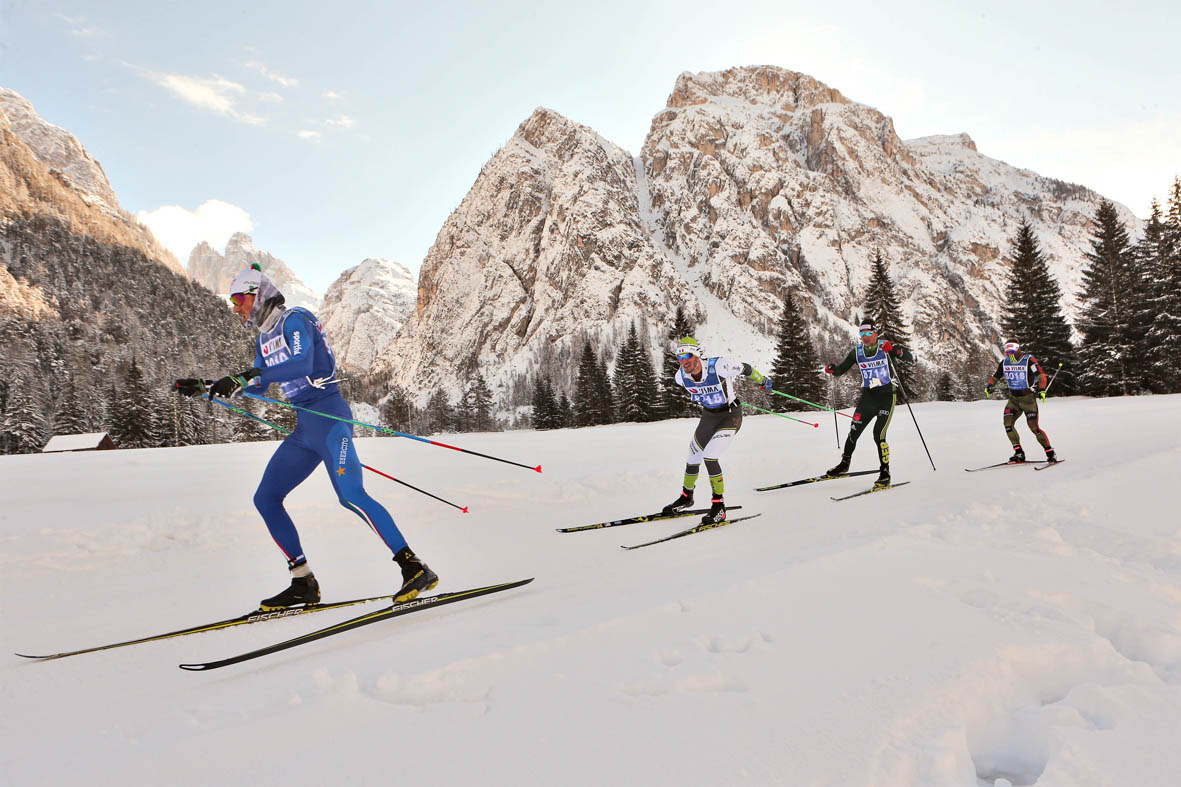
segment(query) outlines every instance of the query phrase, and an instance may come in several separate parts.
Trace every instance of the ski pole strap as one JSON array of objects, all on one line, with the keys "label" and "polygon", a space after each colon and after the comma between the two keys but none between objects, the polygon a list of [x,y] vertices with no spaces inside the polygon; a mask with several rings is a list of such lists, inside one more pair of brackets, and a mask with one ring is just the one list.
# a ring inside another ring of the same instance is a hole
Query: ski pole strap
[{"label": "ski pole strap", "polygon": [[818,428],[818,424],[800,420],[789,416],[742,402],[741,401],[742,406],[764,413],[773,415],[800,423]]}]

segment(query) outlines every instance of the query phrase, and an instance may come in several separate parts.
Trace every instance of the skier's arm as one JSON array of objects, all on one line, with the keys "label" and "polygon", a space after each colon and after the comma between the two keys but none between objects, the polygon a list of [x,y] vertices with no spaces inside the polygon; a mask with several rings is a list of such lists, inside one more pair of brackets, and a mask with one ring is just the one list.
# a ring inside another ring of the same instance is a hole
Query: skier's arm
[{"label": "skier's arm", "polygon": [[998,364],[995,371],[986,384],[986,390],[991,389],[999,379],[1001,379],[1003,375],[1003,358]]},{"label": "skier's arm", "polygon": [[1027,376],[1032,381],[1035,370],[1040,381],[1034,390],[1044,390],[1047,386],[1047,378],[1041,365],[1035,357],[1031,356]]},{"label": "skier's arm", "polygon": [[856,352],[855,348],[850,350],[844,360],[832,368],[832,374],[838,377],[842,375],[852,367],[856,361]]},{"label": "skier's arm", "polygon": [[273,383],[279,383],[311,376],[314,369],[314,327],[309,325],[302,315],[295,311],[286,317],[284,323],[284,333],[289,355],[288,359],[272,366],[260,366],[262,374],[250,383],[264,389]]},{"label": "skier's arm", "polygon": [[723,379],[744,376],[759,384],[763,383],[765,376],[751,365],[746,363],[720,357],[715,362],[714,369],[718,376]]}]

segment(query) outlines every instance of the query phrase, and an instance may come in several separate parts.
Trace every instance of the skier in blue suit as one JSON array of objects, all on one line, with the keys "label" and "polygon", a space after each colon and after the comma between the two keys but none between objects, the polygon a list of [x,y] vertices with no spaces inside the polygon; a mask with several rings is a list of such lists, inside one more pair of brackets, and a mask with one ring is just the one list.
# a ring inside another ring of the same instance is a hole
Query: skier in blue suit
[{"label": "skier in blue suit", "polygon": [[[354,446],[352,424],[299,410],[296,429],[284,439],[269,461],[253,500],[277,545],[286,556],[291,578],[290,587],[259,604],[264,611],[320,603],[319,585],[309,566],[294,523],[282,504],[285,497],[323,463],[341,504],[361,517],[383,540],[401,569],[403,582],[394,600],[406,601],[438,585],[438,576],[411,551],[387,509],[367,494],[362,482],[362,466]],[[292,404],[342,418],[352,419],[351,409],[340,392],[335,373],[335,358],[318,319],[306,308],[286,308],[284,296],[255,265],[237,275],[229,291],[234,313],[247,325],[259,329],[254,367],[238,374],[225,376],[214,382],[192,378],[175,380],[174,389],[184,395],[233,397],[248,389],[260,393],[274,382]]]}]

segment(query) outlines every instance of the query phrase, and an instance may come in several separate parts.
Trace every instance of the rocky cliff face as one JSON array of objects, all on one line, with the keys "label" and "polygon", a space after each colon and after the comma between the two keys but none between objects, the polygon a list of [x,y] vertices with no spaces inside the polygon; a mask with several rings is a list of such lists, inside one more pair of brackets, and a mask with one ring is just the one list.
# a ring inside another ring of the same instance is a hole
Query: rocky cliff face
[{"label": "rocky cliff face", "polygon": [[321,297],[297,277],[282,260],[267,252],[256,250],[251,235],[236,232],[228,241],[224,255],[218,252],[206,242],[199,243],[190,254],[186,271],[194,280],[218,294],[226,294],[236,274],[256,263],[275,284],[284,295],[289,306],[301,306],[314,312],[320,307]]},{"label": "rocky cliff face", "polygon": [[148,229],[121,208],[101,166],[69,132],[42,119],[29,101],[14,91],[0,86],[0,146],[4,159],[0,172],[0,210],[28,217],[38,213],[52,212],[68,222],[79,235],[92,236],[101,241],[119,243],[135,249],[175,271],[182,270],[176,258],[161,246]]},{"label": "rocky cliff face", "polygon": [[[792,291],[814,325],[814,340],[846,340],[865,297],[873,254],[880,250],[900,293],[918,354],[931,363],[949,362],[967,348],[996,343],[1010,242],[1020,221],[1030,220],[1063,290],[1068,318],[1076,315],[1079,277],[1099,194],[982,156],[966,134],[901,141],[888,117],[803,74],[771,66],[680,75],[664,110],[657,114],[638,158],[552,111],[538,109],[484,167],[467,197],[443,227],[422,268],[417,313],[375,365],[396,379],[459,389],[466,366],[477,360],[492,384],[501,386],[538,365],[569,360],[587,337],[605,347],[636,318],[657,344],[677,305],[685,305],[702,323],[700,334],[710,352],[733,354],[765,367],[771,362],[774,330],[786,291]],[[1125,207],[1120,210],[1133,230],[1139,223]]]},{"label": "rocky cliff face", "polygon": [[378,353],[392,342],[405,322],[413,313],[416,305],[417,285],[411,271],[401,263],[378,258],[368,258],[358,265],[345,271],[329,288],[317,313],[324,327],[341,369],[364,373],[369,371]]},{"label": "rocky cliff face", "polygon": [[579,336],[607,342],[634,319],[668,313],[693,296],[681,275],[654,241],[643,219],[635,165],[630,155],[587,128],[542,108],[521,125],[507,145],[484,167],[471,191],[443,226],[420,271],[417,312],[376,366],[391,369],[399,382],[414,380],[421,391],[437,385],[456,387],[477,362],[492,379],[489,384],[505,384],[515,371],[533,368],[542,358],[569,359]]}]

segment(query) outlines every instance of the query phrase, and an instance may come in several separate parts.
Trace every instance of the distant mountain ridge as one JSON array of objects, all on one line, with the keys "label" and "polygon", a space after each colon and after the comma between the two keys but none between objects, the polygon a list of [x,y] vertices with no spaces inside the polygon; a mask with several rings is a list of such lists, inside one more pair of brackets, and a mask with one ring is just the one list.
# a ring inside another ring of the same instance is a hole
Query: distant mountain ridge
[{"label": "distant mountain ridge", "polygon": [[[1064,293],[1067,317],[1077,315],[1080,274],[1099,194],[982,156],[967,135],[936,136],[905,142],[896,135],[890,118],[803,74],[767,65],[679,76],[664,110],[657,114],[638,158],[550,109],[538,109],[485,165],[472,188],[441,229],[421,269],[417,313],[377,360],[374,370],[402,383],[414,379],[424,393],[437,385],[458,393],[474,359],[500,393],[541,367],[568,375],[584,340],[606,349],[637,319],[657,346],[678,303],[696,317],[708,351],[768,365],[785,292],[794,292],[820,346],[851,341],[877,250],[889,264],[919,356],[934,365],[959,365],[966,347],[980,353],[997,343],[1010,242],[1020,221],[1029,219]],[[1132,229],[1140,222],[1122,205],[1119,213]]]},{"label": "distant mountain ridge", "polygon": [[368,258],[358,265],[345,271],[329,288],[317,313],[340,366],[344,369],[364,373],[369,371],[379,351],[391,343],[416,306],[417,286],[414,276],[403,263],[379,258]]},{"label": "distant mountain ridge", "polygon": [[323,298],[299,278],[283,261],[269,253],[256,249],[250,235],[238,231],[231,236],[226,246],[224,255],[202,240],[190,253],[186,270],[194,280],[218,294],[226,295],[236,274],[256,263],[285,296],[287,305],[304,307],[316,312]]}]

